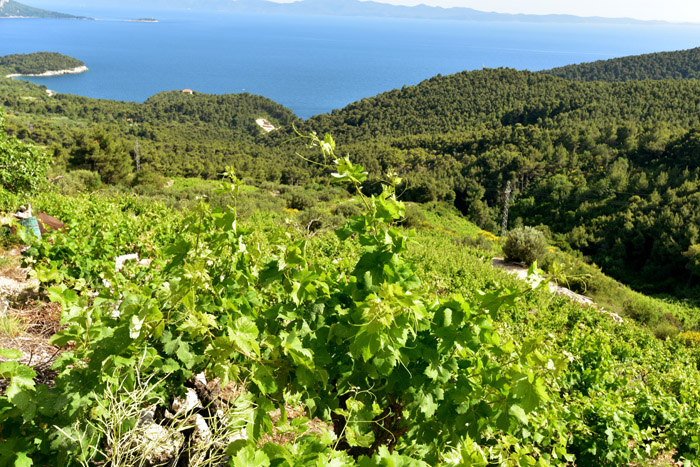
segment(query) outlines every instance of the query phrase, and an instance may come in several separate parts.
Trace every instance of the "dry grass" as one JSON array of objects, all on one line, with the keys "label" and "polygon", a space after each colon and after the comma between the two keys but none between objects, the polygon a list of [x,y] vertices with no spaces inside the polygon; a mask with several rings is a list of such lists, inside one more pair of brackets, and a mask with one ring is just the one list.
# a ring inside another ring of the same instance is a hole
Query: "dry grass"
[{"label": "dry grass", "polygon": [[19,337],[25,333],[27,328],[23,321],[15,316],[7,312],[0,312],[0,334],[12,339]]}]

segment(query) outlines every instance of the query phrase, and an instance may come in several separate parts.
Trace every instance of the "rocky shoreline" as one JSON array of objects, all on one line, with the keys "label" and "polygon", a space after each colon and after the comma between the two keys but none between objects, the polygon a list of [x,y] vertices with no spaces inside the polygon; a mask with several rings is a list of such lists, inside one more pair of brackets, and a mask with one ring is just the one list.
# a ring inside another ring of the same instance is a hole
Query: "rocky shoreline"
[{"label": "rocky shoreline", "polygon": [[45,77],[58,76],[66,74],[77,74],[82,73],[88,71],[88,67],[84,65],[70,69],[50,71],[38,74],[12,74],[6,75],[6,78],[29,77]]}]

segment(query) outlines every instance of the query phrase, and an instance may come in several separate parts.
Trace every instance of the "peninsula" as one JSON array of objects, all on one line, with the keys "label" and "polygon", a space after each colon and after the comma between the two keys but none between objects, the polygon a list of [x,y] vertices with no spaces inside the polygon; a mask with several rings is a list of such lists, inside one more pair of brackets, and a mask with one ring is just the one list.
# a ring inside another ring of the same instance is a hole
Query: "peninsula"
[{"label": "peninsula", "polygon": [[56,12],[41,9],[33,7],[16,2],[13,0],[0,0],[0,18],[45,18],[68,19],[92,19],[86,17],[78,16]]},{"label": "peninsula", "polygon": [[82,73],[88,70],[87,66],[81,61],[72,57],[52,52],[38,52],[30,54],[16,54],[0,56],[0,76],[4,76],[7,78],[13,78],[23,76],[31,77],[48,76],[56,76],[66,74],[71,74]]},{"label": "peninsula", "polygon": [[5,76],[6,78],[27,77],[44,77],[57,76],[67,74],[77,74],[82,73],[88,71],[87,66],[83,65],[74,68],[48,71],[40,73],[31,73],[23,74],[21,73],[9,74]]}]

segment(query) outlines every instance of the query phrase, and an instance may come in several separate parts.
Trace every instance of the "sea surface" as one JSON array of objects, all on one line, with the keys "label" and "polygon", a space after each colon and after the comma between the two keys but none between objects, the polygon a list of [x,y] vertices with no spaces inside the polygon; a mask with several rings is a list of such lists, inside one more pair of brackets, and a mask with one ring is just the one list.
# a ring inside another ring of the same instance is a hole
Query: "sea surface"
[{"label": "sea surface", "polygon": [[[55,51],[75,57],[85,62],[90,71],[84,74],[30,79],[59,92],[101,98],[141,102],[160,91],[188,88],[201,92],[218,94],[247,92],[266,96],[286,106],[303,118],[341,108],[354,101],[406,85],[416,84],[435,75],[483,68],[508,67],[519,69],[540,70],[568,64],[650,52],[685,49],[700,46],[700,25],[644,24],[551,24],[445,21],[397,19],[250,15],[180,11],[149,12],[82,8],[69,12],[103,19],[98,21],[39,19],[0,19],[0,55],[41,51]],[[159,23],[133,23],[120,20],[155,16]]]}]

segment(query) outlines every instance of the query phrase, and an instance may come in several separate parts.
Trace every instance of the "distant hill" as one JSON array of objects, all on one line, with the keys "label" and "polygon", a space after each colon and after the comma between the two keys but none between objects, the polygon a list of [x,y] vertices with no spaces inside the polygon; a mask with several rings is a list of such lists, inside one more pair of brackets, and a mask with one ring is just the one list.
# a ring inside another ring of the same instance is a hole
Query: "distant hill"
[{"label": "distant hill", "polygon": [[402,137],[409,135],[450,133],[483,125],[494,127],[519,123],[524,125],[541,124],[545,121],[561,122],[572,119],[578,123],[587,121],[593,115],[603,120],[670,121],[666,113],[675,108],[673,114],[685,120],[690,117],[697,123],[696,109],[700,107],[700,100],[690,88],[700,91],[697,83],[688,81],[675,81],[643,83],[591,83],[573,82],[544,74],[508,69],[485,69],[446,76],[436,76],[417,85],[394,90],[355,102],[341,109],[306,120],[310,128],[319,132],[330,132],[343,142],[380,136]]},{"label": "distant hill", "polygon": [[[641,21],[628,18],[581,17],[570,15],[537,15],[492,13],[463,7],[446,8],[423,5],[411,6],[394,5],[372,1],[344,0],[303,0],[292,3],[279,3],[263,0],[148,0],[148,9],[190,9],[194,11],[234,11],[250,13],[287,15],[305,15],[371,17],[411,18],[418,19],[513,22],[598,23],[641,23]],[[143,0],[100,0],[100,6],[139,8],[144,8]],[[62,4],[79,6],[85,3],[84,0],[64,0]]]},{"label": "distant hill", "polygon": [[36,8],[19,3],[12,0],[0,0],[0,18],[22,17],[41,18],[77,19],[89,19],[89,18],[60,13]]},{"label": "distant hill", "polygon": [[82,61],[59,53],[51,52],[38,52],[29,54],[16,54],[0,56],[0,76],[12,74],[28,75],[39,74],[55,71],[74,69],[85,65]]},{"label": "distant hill", "polygon": [[700,79],[700,48],[668,52],[663,52],[624,57],[565,66],[545,71],[543,73],[558,76],[569,80],[582,81],[613,81],[679,79]]},{"label": "distant hill", "polygon": [[205,2],[219,8],[240,11],[260,13],[340,16],[381,17],[483,21],[530,22],[556,22],[569,23],[573,22],[636,23],[641,21],[627,18],[580,17],[571,15],[542,15],[508,14],[479,11],[471,8],[460,7],[446,8],[423,5],[407,6],[394,5],[370,1],[348,0],[303,0],[291,3],[276,3],[264,0],[238,0],[234,2],[226,1],[217,1]]}]

